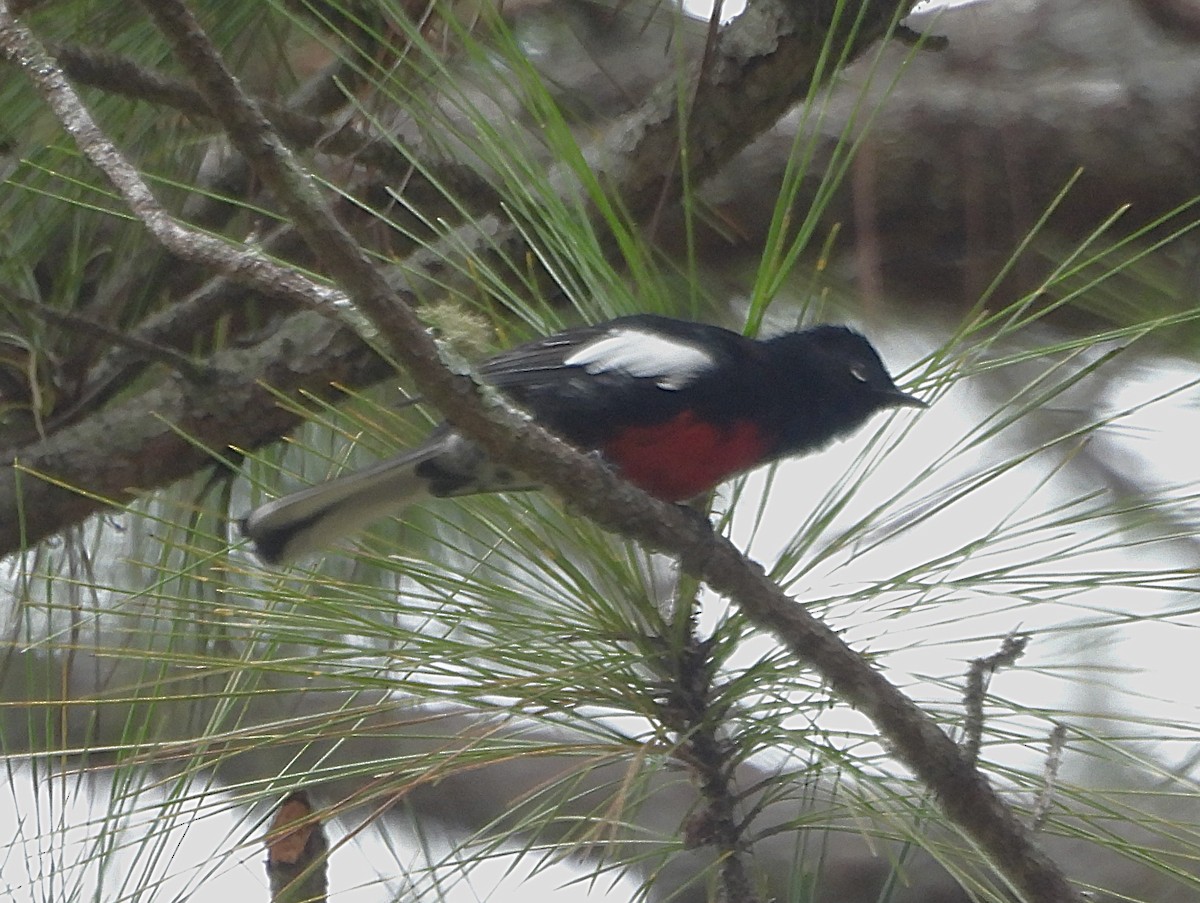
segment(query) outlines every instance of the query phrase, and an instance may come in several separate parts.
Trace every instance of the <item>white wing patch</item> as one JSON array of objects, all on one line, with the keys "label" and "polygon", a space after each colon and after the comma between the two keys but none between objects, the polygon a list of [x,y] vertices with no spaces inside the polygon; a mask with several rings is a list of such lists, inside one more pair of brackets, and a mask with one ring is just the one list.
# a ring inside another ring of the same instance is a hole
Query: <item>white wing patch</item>
[{"label": "white wing patch", "polygon": [[598,339],[585,345],[563,360],[565,366],[581,366],[590,374],[618,371],[637,378],[653,378],[659,388],[678,391],[714,365],[709,354],[695,345],[659,335],[634,329],[617,329]]}]

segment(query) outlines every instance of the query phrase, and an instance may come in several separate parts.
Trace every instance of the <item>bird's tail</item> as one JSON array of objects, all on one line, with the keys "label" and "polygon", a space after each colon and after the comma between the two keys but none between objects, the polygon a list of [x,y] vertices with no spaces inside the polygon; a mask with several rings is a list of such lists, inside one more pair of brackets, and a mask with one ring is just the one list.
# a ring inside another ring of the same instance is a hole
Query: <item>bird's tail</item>
[{"label": "bird's tail", "polygon": [[419,448],[410,450],[366,468],[276,499],[249,512],[240,523],[243,534],[253,542],[256,554],[269,564],[281,564],[330,546],[342,538],[357,532],[376,520],[393,513],[431,493],[428,479],[418,472],[418,466],[446,452],[447,436],[441,435]]}]

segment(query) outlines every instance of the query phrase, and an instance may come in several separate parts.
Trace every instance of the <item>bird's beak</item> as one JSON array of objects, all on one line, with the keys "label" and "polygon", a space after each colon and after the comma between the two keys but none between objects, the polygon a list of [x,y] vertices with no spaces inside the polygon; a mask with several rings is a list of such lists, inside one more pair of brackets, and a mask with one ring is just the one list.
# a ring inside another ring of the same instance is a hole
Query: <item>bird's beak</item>
[{"label": "bird's beak", "polygon": [[929,407],[927,403],[919,399],[914,396],[903,392],[896,387],[883,394],[889,406],[902,407],[911,407],[921,409],[925,409]]}]

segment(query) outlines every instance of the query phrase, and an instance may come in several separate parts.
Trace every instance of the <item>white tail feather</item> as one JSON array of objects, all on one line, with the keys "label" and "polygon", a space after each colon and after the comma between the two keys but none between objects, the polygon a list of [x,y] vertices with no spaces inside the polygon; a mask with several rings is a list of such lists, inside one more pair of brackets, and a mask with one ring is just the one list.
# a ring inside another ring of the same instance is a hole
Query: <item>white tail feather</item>
[{"label": "white tail feather", "polygon": [[354,534],[379,518],[393,514],[428,494],[426,482],[415,473],[417,465],[442,452],[442,442],[433,443],[380,462],[370,467],[280,498],[254,509],[242,520],[242,532],[255,543],[255,552],[269,564],[285,563],[332,545],[345,536]]}]

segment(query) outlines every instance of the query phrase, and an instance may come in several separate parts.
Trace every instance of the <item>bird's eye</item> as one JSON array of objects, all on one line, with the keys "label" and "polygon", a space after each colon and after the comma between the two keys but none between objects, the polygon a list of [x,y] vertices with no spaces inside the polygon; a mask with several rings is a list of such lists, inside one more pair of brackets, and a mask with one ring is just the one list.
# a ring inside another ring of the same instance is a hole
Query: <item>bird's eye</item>
[{"label": "bird's eye", "polygon": [[860,364],[856,364],[850,367],[850,375],[856,380],[864,383],[868,382],[868,376],[866,367]]}]

